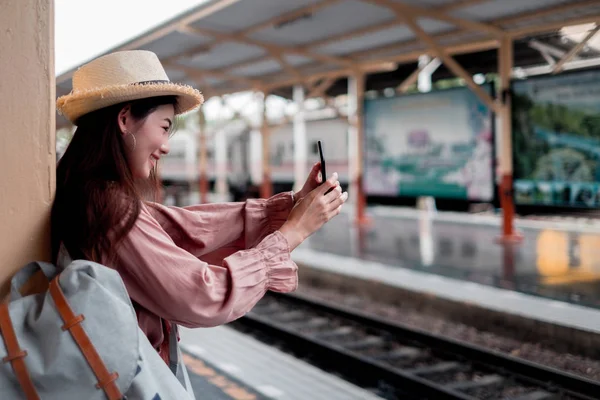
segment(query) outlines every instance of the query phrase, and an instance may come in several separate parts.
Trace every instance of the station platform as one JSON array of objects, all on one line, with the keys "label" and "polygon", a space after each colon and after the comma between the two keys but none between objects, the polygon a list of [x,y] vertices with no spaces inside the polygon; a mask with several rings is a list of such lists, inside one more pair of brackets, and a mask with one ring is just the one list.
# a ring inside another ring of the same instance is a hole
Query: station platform
[{"label": "station platform", "polygon": [[193,330],[180,328],[181,345],[196,399],[227,400],[307,400],[375,400],[380,398],[372,393],[351,384],[341,379],[226,326]]},{"label": "station platform", "polygon": [[[516,315],[526,319],[574,329],[600,338],[600,228],[600,222],[583,220],[518,220],[515,225],[524,236],[524,242],[514,245],[501,245],[496,243],[501,221],[497,216],[438,212],[429,213],[412,210],[377,207],[368,209],[372,224],[359,229],[355,226],[349,213],[343,212],[293,251],[292,257],[300,266],[300,277],[306,276],[306,266],[318,273],[330,273],[354,279],[379,283],[396,288],[465,304],[474,304],[487,310]],[[356,386],[266,344],[226,326],[192,330],[181,328],[181,344],[196,398],[252,400],[281,399],[381,399],[376,394]],[[598,350],[600,339],[587,345]]]},{"label": "station platform", "polygon": [[292,253],[292,257],[297,263],[325,272],[362,279],[465,304],[473,304],[486,309],[592,333],[600,333],[600,226],[597,221],[516,220],[515,226],[524,236],[523,243],[508,245],[496,244],[501,230],[501,222],[498,216],[423,211],[388,207],[374,207],[367,209],[371,224],[358,229],[347,212],[340,214],[307,240]]}]

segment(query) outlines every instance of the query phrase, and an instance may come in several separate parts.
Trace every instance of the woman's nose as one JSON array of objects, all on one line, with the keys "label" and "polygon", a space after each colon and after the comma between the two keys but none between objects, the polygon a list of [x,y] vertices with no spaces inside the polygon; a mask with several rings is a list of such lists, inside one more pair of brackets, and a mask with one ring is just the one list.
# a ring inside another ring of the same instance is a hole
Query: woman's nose
[{"label": "woman's nose", "polygon": [[168,154],[170,150],[170,148],[168,142],[164,144],[160,147],[161,154]]}]

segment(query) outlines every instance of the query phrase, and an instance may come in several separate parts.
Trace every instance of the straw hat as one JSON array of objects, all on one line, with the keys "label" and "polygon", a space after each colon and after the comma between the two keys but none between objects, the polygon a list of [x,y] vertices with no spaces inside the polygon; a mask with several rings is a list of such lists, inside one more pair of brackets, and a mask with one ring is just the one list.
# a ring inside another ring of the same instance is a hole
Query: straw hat
[{"label": "straw hat", "polygon": [[98,58],[79,68],[72,76],[73,90],[67,95],[57,98],[57,110],[74,124],[80,116],[96,110],[124,102],[145,98],[160,96],[174,95],[178,97],[178,114],[191,110],[201,105],[204,100],[202,94],[197,90],[189,86],[170,82],[156,54],[149,51],[136,50],[130,51],[115,52]]}]

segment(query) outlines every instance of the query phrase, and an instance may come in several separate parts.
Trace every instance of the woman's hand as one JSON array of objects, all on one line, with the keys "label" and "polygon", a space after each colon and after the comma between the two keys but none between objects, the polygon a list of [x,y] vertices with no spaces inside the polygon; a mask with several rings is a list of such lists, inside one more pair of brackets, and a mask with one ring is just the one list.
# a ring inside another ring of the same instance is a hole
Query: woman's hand
[{"label": "woman's hand", "polygon": [[[331,178],[299,200],[290,213],[287,220],[279,230],[287,239],[290,251],[294,249],[307,238],[319,229],[332,218],[339,214],[342,206],[348,197],[347,192],[342,193],[340,185],[337,179],[337,173],[334,173]],[[334,188],[330,193],[325,194],[330,188]]]},{"label": "woman's hand", "polygon": [[307,195],[319,186],[321,182],[324,178],[320,177],[320,169],[321,163],[317,161],[313,166],[301,190],[294,194],[295,203],[296,203]]}]

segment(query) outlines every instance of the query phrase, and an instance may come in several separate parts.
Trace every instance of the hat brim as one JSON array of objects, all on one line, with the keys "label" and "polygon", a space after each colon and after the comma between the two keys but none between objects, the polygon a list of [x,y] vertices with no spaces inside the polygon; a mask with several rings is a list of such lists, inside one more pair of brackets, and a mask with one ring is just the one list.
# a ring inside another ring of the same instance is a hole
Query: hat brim
[{"label": "hat brim", "polygon": [[198,90],[186,85],[168,82],[170,83],[155,83],[140,85],[117,85],[71,93],[57,98],[57,109],[59,113],[63,115],[70,121],[75,124],[78,118],[90,112],[95,111],[113,105],[125,102],[146,98],[161,96],[177,96],[178,100],[178,106],[175,114],[181,114],[192,110],[200,106],[204,101],[203,95]]}]

